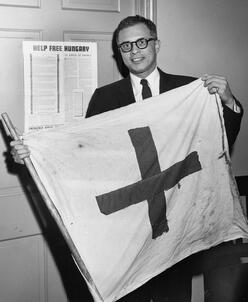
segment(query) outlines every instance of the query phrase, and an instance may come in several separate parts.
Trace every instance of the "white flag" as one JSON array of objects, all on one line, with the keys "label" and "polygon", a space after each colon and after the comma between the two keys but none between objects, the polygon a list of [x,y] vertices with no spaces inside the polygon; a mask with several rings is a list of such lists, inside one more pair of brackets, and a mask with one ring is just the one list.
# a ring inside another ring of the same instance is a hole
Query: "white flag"
[{"label": "white flag", "polygon": [[241,209],[237,190],[231,170],[221,104],[217,96],[210,95],[200,79],[190,84],[146,100],[84,120],[50,130],[26,134],[24,138],[31,151],[31,160],[48,194],[55,206],[100,295],[96,294],[94,287],[88,282],[89,287],[96,301],[114,301],[132,291],[185,257],[225,241],[241,237],[248,237],[247,223]]}]

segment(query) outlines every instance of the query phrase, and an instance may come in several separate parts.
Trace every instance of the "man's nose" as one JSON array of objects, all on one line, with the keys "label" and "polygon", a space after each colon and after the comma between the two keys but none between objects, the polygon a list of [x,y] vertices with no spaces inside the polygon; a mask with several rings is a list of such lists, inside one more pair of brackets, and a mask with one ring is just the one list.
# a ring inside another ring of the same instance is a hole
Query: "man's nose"
[{"label": "man's nose", "polygon": [[136,53],[140,51],[140,50],[136,45],[134,42],[132,45],[131,53]]}]

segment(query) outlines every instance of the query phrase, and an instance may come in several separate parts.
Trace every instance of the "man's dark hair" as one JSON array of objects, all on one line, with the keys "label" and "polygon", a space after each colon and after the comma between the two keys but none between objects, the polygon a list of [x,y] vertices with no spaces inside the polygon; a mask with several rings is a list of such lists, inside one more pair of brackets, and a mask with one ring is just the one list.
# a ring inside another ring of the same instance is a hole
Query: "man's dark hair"
[{"label": "man's dark hair", "polygon": [[119,32],[124,29],[138,24],[145,24],[150,31],[151,36],[155,38],[157,38],[157,32],[156,25],[150,20],[138,15],[134,15],[136,16],[129,16],[124,19],[121,21],[116,29],[115,34],[117,42],[118,44],[118,40]]}]

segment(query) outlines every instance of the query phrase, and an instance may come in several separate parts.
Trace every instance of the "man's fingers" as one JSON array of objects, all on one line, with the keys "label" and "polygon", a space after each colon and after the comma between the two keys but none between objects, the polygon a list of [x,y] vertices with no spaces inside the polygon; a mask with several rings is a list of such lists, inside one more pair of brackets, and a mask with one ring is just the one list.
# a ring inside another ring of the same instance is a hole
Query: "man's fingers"
[{"label": "man's fingers", "polygon": [[210,75],[206,74],[204,75],[200,78],[204,81],[210,81],[210,82],[215,80],[219,80],[222,81],[227,79],[223,76],[215,75],[216,74]]},{"label": "man's fingers", "polygon": [[215,87],[210,88],[212,89],[208,88],[208,90],[210,94],[214,94],[219,92],[219,88]]},{"label": "man's fingers", "polygon": [[24,159],[30,156],[30,152],[27,146],[23,144],[23,141],[19,140],[15,140],[10,143],[11,147],[11,153],[15,162],[19,164],[24,164]]},{"label": "man's fingers", "polygon": [[20,164],[24,164],[24,163],[23,159],[19,158],[21,157],[15,156],[13,158],[15,162],[15,163]]},{"label": "man's fingers", "polygon": [[23,145],[23,142],[20,140],[14,140],[10,142],[10,146],[13,147],[19,145]]},{"label": "man's fingers", "polygon": [[204,86],[206,87],[210,86],[221,87],[226,85],[227,81],[223,78],[222,79],[218,78],[209,78],[211,79],[206,79],[204,82]]},{"label": "man's fingers", "polygon": [[210,94],[218,93],[222,93],[220,92],[223,91],[224,87],[223,89],[223,85],[219,85],[221,84],[214,82],[209,83],[211,84],[205,85],[204,83],[205,88],[206,86]]}]

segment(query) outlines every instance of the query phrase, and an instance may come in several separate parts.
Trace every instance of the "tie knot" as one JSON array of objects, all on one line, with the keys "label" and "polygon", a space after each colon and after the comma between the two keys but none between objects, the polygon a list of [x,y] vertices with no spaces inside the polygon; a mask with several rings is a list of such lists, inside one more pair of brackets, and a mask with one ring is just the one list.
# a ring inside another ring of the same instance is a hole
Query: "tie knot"
[{"label": "tie knot", "polygon": [[143,87],[145,85],[146,86],[147,85],[148,87],[148,81],[145,79],[141,79],[140,83]]}]

